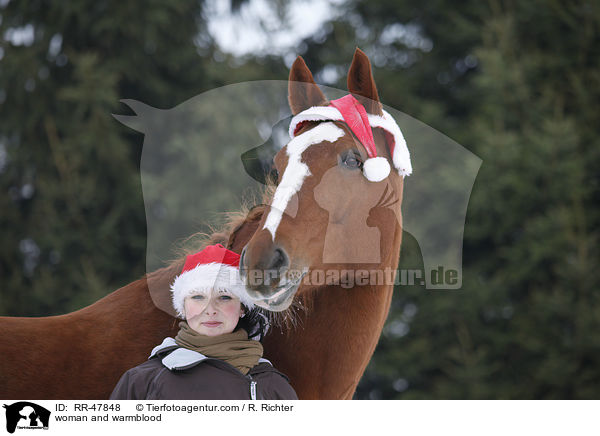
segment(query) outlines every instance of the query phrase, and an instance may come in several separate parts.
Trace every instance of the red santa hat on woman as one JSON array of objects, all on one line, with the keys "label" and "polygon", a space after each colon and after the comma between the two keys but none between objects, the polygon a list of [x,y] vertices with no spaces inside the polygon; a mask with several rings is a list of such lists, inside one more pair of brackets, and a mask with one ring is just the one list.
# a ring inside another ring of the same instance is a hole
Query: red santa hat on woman
[{"label": "red santa hat on woman", "polygon": [[253,308],[254,304],[247,294],[243,283],[239,275],[239,267],[240,255],[219,244],[209,246],[197,253],[187,256],[182,272],[175,279],[171,286],[172,300],[173,306],[181,318],[185,318],[184,309],[184,301],[186,297],[198,294],[209,293],[213,290],[225,290],[239,298],[244,306],[249,309]]}]

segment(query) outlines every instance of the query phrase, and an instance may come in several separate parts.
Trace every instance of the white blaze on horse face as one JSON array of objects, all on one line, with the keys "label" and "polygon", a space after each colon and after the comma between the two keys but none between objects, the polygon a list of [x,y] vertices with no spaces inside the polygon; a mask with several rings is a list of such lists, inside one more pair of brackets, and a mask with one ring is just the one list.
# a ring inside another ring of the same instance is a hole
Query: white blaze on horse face
[{"label": "white blaze on horse face", "polygon": [[286,151],[288,156],[288,163],[281,180],[275,192],[269,213],[265,222],[263,229],[268,229],[272,235],[273,241],[275,240],[275,234],[284,212],[292,196],[299,191],[305,178],[311,174],[307,165],[301,161],[301,155],[310,146],[324,141],[335,142],[345,134],[343,130],[331,122],[322,123],[294,138],[287,145]]}]

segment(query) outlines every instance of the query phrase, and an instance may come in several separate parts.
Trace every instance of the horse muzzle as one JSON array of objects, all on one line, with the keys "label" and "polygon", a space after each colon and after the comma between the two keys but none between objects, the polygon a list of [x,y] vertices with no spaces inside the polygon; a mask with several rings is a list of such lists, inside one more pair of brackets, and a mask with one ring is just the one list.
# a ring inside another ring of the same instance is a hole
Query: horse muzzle
[{"label": "horse muzzle", "polygon": [[245,284],[248,295],[253,299],[255,304],[270,311],[283,311],[289,307],[305,273],[290,270],[290,259],[285,249],[273,242],[268,230],[256,235],[243,249],[240,258],[240,275]]}]

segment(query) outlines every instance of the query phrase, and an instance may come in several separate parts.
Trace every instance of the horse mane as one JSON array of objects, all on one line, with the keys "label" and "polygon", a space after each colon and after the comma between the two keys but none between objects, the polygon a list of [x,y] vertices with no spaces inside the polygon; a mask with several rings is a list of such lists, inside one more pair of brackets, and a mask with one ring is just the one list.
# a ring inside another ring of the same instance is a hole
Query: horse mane
[{"label": "horse mane", "polygon": [[[176,245],[174,249],[175,256],[167,261],[167,267],[181,264],[187,256],[202,250],[208,245],[221,244],[230,249],[233,247],[232,236],[248,221],[254,221],[259,220],[265,208],[269,203],[277,187],[277,182],[271,177],[267,175],[265,179],[266,182],[261,189],[258,195],[253,195],[242,199],[242,203],[239,210],[220,213],[221,220],[219,225],[209,225],[209,232],[196,232],[180,241]],[[146,274],[148,279],[154,278],[156,274],[160,274],[161,269]]]}]

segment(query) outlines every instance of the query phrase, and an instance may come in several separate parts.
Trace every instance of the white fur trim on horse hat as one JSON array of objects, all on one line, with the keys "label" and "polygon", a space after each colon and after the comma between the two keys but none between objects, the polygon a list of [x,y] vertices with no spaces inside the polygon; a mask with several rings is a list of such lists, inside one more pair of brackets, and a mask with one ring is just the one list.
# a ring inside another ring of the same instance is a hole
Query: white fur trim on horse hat
[{"label": "white fur trim on horse hat", "polygon": [[412,166],[409,151],[404,137],[398,125],[390,114],[386,111],[382,109],[383,116],[368,114],[369,122],[372,128],[381,128],[393,137],[394,142],[392,158],[394,166],[402,176],[409,176],[412,172]]},{"label": "white fur trim on horse hat", "polygon": [[378,182],[383,180],[389,175],[390,171],[390,166],[386,158],[382,157],[373,157],[375,158],[370,158],[365,161],[363,167],[363,173],[368,180],[374,182]]},{"label": "white fur trim on horse hat", "polygon": [[[398,125],[390,114],[386,111],[382,109],[383,115],[366,114],[371,128],[380,128],[385,131],[389,146],[392,153],[392,162],[400,176],[409,176],[412,172],[412,166],[409,152],[406,142]],[[314,106],[301,112],[293,117],[290,123],[289,130],[289,134],[291,138],[295,137],[303,123],[311,121],[345,121],[342,113],[336,108],[332,106]],[[368,180],[372,180],[365,174]]]}]

